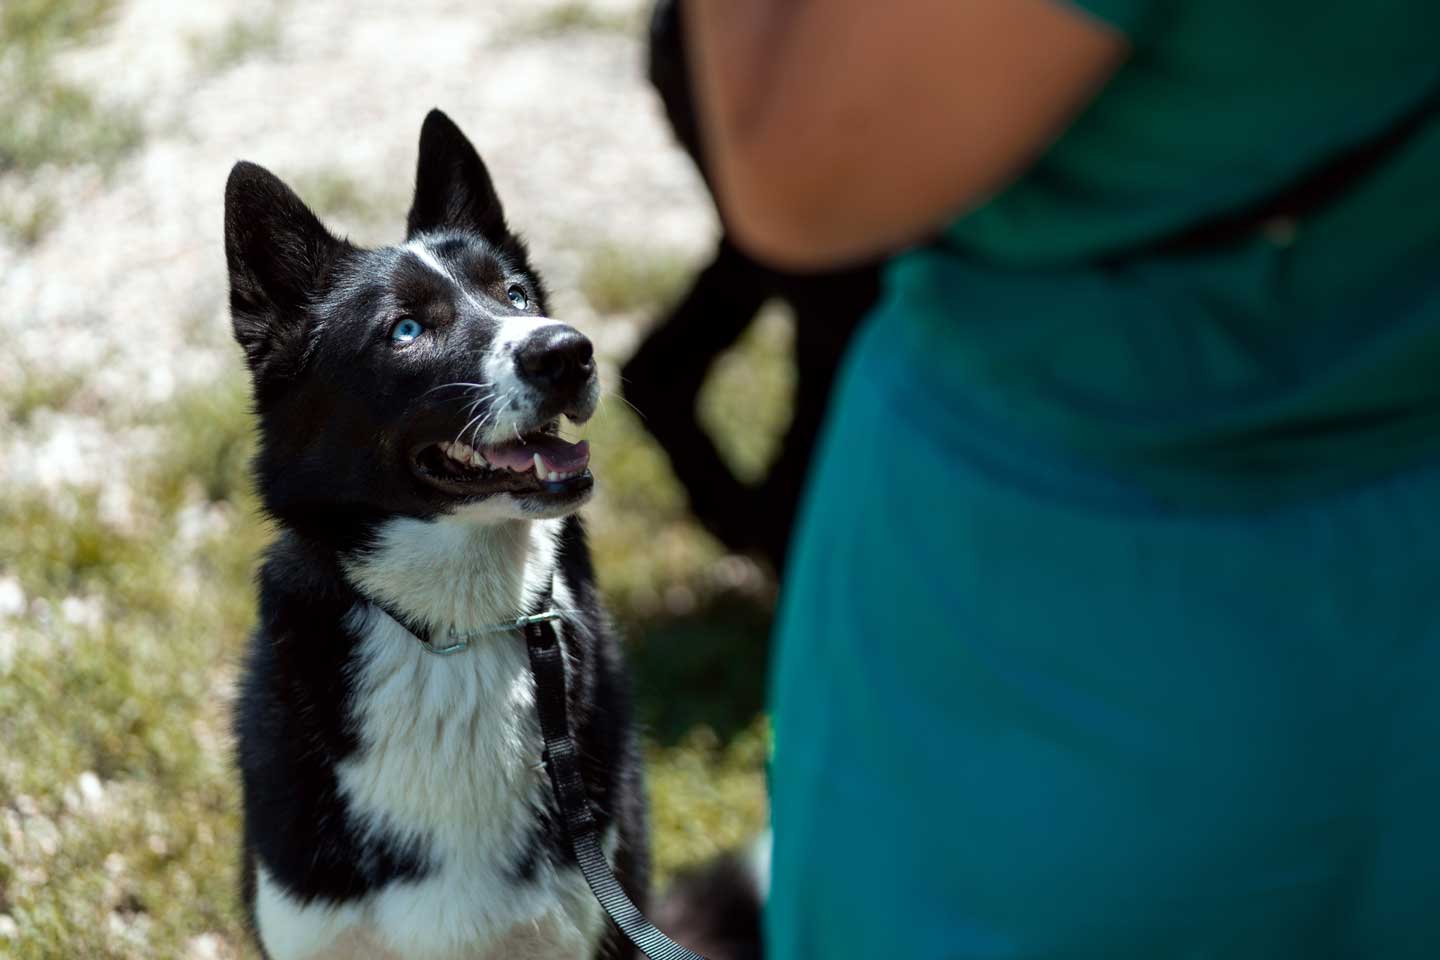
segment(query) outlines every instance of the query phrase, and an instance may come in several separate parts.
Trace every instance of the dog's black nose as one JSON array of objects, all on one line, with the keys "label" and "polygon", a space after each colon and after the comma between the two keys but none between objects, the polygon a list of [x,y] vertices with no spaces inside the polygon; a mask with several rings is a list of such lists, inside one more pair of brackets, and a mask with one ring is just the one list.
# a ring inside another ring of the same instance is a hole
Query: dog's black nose
[{"label": "dog's black nose", "polygon": [[559,324],[537,330],[521,343],[516,354],[516,361],[521,377],[543,390],[574,390],[584,385],[594,373],[593,346],[587,338],[572,328]]}]

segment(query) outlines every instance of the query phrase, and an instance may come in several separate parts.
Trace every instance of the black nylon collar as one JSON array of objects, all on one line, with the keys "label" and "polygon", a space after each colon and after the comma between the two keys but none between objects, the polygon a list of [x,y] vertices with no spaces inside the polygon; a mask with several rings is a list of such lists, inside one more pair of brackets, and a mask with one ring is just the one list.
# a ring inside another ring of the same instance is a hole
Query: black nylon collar
[{"label": "black nylon collar", "polygon": [[529,624],[559,620],[561,614],[551,608],[554,586],[553,576],[535,605],[539,612],[483,626],[468,634],[458,634],[453,631],[438,639],[425,623],[414,619],[387,602],[366,593],[351,583],[351,588],[362,599],[375,607],[396,622],[417,639],[428,653],[443,656],[461,652],[483,638],[522,629]]}]

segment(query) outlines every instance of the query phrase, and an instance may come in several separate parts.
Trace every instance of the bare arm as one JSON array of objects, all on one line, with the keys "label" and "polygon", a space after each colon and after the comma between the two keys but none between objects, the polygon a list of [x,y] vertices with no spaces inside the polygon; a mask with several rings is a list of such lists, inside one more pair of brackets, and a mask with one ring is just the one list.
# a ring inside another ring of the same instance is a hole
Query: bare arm
[{"label": "bare arm", "polygon": [[1059,0],[686,0],[683,8],[705,148],[722,213],[738,243],[763,259],[794,269],[817,268],[865,258],[913,243],[1011,181],[1047,146],[1123,60],[1129,48],[1122,35]]}]

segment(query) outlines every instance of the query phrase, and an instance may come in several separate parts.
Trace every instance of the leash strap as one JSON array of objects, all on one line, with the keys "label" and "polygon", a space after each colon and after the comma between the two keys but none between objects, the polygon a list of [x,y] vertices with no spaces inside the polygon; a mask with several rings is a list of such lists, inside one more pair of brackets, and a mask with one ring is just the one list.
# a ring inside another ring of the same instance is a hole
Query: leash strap
[{"label": "leash strap", "polygon": [[626,894],[608,865],[601,849],[598,827],[589,807],[575,747],[569,731],[564,659],[553,624],[548,621],[527,623],[524,630],[535,689],[536,705],[545,745],[544,763],[561,811],[573,853],[594,896],[619,930],[651,960],[706,960],[701,955],[677,944],[652,924]]}]

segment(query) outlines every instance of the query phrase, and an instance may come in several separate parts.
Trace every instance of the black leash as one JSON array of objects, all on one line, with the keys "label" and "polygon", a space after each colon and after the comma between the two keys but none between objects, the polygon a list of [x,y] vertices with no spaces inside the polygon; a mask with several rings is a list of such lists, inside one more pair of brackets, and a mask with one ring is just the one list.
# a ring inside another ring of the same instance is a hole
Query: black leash
[{"label": "black leash", "polygon": [[[707,960],[703,956],[678,944],[653,925],[627,895],[605,859],[600,842],[600,831],[591,810],[568,720],[568,696],[563,653],[554,624],[560,615],[549,609],[539,614],[524,616],[477,631],[486,634],[523,630],[535,691],[536,708],[545,745],[544,764],[561,812],[570,848],[593,895],[624,936],[651,960]],[[427,652],[445,657],[469,648],[471,638],[452,635],[437,643],[427,628],[369,595],[360,594],[413,635]],[[539,606],[549,605],[549,590]]]},{"label": "black leash", "polygon": [[702,956],[676,943],[652,924],[626,894],[607,863],[600,846],[598,827],[589,807],[575,747],[570,735],[567,712],[567,690],[563,655],[552,621],[528,623],[524,629],[535,688],[536,705],[545,744],[544,761],[554,792],[561,809],[572,850],[586,880],[598,902],[627,939],[652,960],[706,960]]}]

